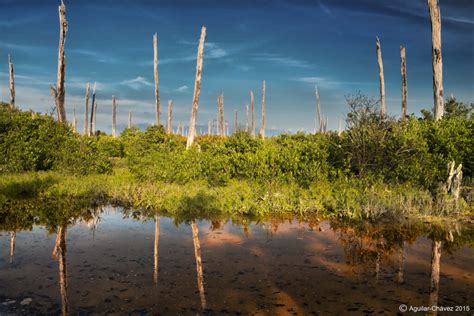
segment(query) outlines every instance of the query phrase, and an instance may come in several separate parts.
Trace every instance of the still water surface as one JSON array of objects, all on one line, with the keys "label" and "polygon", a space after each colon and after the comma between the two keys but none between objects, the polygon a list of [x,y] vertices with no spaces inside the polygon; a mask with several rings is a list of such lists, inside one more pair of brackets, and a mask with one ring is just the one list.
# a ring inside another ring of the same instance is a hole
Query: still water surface
[{"label": "still water surface", "polygon": [[[400,304],[416,306],[473,306],[474,288],[474,253],[471,240],[462,235],[468,233],[472,238],[472,227],[460,227],[434,232],[421,226],[353,225],[325,221],[271,220],[244,225],[230,221],[190,220],[186,223],[176,224],[173,218],[162,216],[129,216],[120,209],[105,208],[84,219],[70,220],[53,228],[41,223],[34,224],[31,229],[0,230],[0,314],[87,314],[91,313],[185,315],[206,314],[298,315],[397,314]],[[436,269],[440,269],[438,287],[436,283]]]}]

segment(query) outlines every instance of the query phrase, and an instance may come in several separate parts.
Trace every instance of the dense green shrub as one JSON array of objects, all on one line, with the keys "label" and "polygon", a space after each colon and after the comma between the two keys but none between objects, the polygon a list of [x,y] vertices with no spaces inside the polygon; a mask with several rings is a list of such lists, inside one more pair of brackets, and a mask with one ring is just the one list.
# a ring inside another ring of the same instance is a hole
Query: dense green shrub
[{"label": "dense green shrub", "polygon": [[93,141],[83,138],[72,131],[69,126],[55,122],[51,116],[38,114],[33,112],[25,112],[17,110],[11,110],[4,103],[0,108],[0,172],[14,172],[48,170],[54,169],[72,173],[85,174],[93,172],[109,172],[111,167],[107,157],[101,155]]}]

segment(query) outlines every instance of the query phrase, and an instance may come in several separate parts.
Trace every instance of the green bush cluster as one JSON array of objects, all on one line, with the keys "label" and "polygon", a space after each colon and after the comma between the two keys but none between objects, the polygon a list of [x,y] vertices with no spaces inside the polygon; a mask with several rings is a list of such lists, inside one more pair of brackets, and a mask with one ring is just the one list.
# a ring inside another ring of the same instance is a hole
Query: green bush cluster
[{"label": "green bush cluster", "polygon": [[59,170],[68,173],[81,174],[110,172],[111,168],[109,158],[99,150],[96,141],[82,137],[74,133],[69,126],[55,122],[51,116],[38,114],[31,111],[25,112],[16,109],[10,110],[6,104],[0,104],[0,172],[16,172],[50,170]]}]

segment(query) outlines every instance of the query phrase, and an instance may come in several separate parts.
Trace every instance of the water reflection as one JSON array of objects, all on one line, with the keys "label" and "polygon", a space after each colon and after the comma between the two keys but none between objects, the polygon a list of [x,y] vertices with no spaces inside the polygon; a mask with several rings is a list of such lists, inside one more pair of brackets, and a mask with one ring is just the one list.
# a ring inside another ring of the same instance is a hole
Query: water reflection
[{"label": "water reflection", "polygon": [[[286,218],[272,218],[260,221],[253,221],[246,218],[200,218],[194,215],[170,218],[163,214],[143,211],[114,209],[45,209],[20,213],[13,211],[0,213],[0,230],[7,233],[0,235],[0,242],[10,240],[10,261],[13,257],[17,233],[21,243],[20,252],[15,253],[15,269],[0,264],[0,313],[36,313],[69,314],[99,312],[131,313],[196,314],[200,310],[219,314],[240,312],[248,314],[259,310],[261,314],[308,314],[312,312],[324,314],[344,314],[351,311],[362,313],[377,312],[396,313],[399,304],[424,305],[464,305],[473,294],[474,277],[470,263],[474,258],[473,251],[464,247],[473,245],[473,227],[456,224],[439,226],[420,223],[377,223],[322,222],[316,219],[297,221]],[[38,230],[41,226],[56,236],[52,255],[59,265],[55,291],[50,292],[48,286],[50,264],[36,245],[48,245]],[[148,233],[153,242],[153,255],[148,254],[152,244],[142,245],[143,235]],[[17,304],[25,298],[25,292],[33,297],[33,303],[25,307]],[[197,289],[189,286],[189,279],[196,277]],[[153,283],[149,279],[151,274],[144,272],[153,264]],[[441,253],[443,251],[443,273],[440,281]],[[85,223],[92,231],[92,244],[90,230],[84,230],[79,223]],[[4,305],[11,297],[18,302]],[[204,268],[201,245],[204,247],[205,263]],[[191,263],[196,273],[189,274]],[[70,256],[67,261],[66,239]],[[192,233],[192,247],[188,233]],[[102,229],[96,230],[100,221]],[[22,280],[31,279],[31,284]]]}]

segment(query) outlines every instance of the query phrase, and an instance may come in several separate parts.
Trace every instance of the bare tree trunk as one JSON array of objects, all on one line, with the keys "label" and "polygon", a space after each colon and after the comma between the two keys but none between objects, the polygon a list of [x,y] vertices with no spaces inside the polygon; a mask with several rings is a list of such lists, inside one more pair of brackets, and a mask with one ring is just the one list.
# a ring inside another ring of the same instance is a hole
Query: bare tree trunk
[{"label": "bare tree trunk", "polygon": [[263,80],[262,87],[262,98],[261,121],[260,134],[263,140],[265,137],[265,103],[266,85],[265,80]]},{"label": "bare tree trunk", "polygon": [[195,136],[196,124],[198,107],[199,103],[200,91],[202,71],[203,60],[204,54],[204,45],[206,34],[206,28],[203,24],[201,31],[200,41],[199,42],[197,56],[196,75],[194,89],[192,108],[192,110],[189,127],[189,134],[187,140],[187,144],[186,148],[189,148],[193,144]]},{"label": "bare tree trunk", "polygon": [[116,100],[115,96],[112,96],[112,134],[113,138],[115,138],[117,137],[116,126]]},{"label": "bare tree trunk", "polygon": [[160,103],[159,88],[158,67],[158,59],[157,38],[157,34],[155,33],[153,38],[154,52],[154,71],[155,91],[156,111],[156,125],[159,126],[160,124]]},{"label": "bare tree trunk", "polygon": [[172,134],[173,130],[172,129],[172,120],[173,104],[172,100],[169,100],[168,103],[168,121],[167,132],[170,134]]},{"label": "bare tree trunk", "polygon": [[222,93],[219,97],[218,95],[218,106],[219,124],[219,135],[222,137],[226,136],[225,135],[225,128],[224,109],[224,97]]},{"label": "bare tree trunk", "polygon": [[254,111],[254,96],[253,91],[250,92],[251,102],[251,135],[254,136],[255,136],[255,118]]},{"label": "bare tree trunk", "polygon": [[73,113],[72,128],[74,133],[78,132],[77,131],[77,123],[76,110],[74,107]]},{"label": "bare tree trunk", "polygon": [[58,118],[59,122],[66,122],[65,99],[65,76],[66,60],[64,50],[65,43],[66,39],[66,35],[68,28],[68,24],[66,18],[66,9],[63,0],[61,0],[61,4],[59,7],[60,33],[59,41],[58,58],[57,86],[56,91],[56,99],[57,111],[59,114]]},{"label": "bare tree trunk", "polygon": [[[430,278],[430,287],[429,306],[437,306],[438,304],[439,283],[440,269],[441,245],[441,241],[437,241],[433,240],[432,243],[431,267]],[[438,311],[434,310],[436,311],[432,311],[431,315],[436,315]]]},{"label": "bare tree trunk", "polygon": [[406,52],[405,47],[400,47],[401,68],[402,91],[402,119],[405,119],[407,115],[407,85],[406,64]]},{"label": "bare tree trunk", "polygon": [[224,136],[228,136],[229,134],[229,122],[225,121],[225,131]]},{"label": "bare tree trunk", "polygon": [[58,100],[58,96],[57,89],[55,85],[50,85],[50,91],[53,98],[55,102],[55,107],[58,121],[60,122],[61,120],[59,109]]},{"label": "bare tree trunk", "polygon": [[159,216],[155,216],[155,227],[154,246],[154,283],[157,284],[158,280],[158,250],[159,234],[160,218]]},{"label": "bare tree trunk", "polygon": [[246,104],[246,121],[245,130],[248,134],[249,130],[249,106],[250,105]]},{"label": "bare tree trunk", "polygon": [[456,202],[459,198],[461,187],[463,174],[462,169],[462,164],[459,164],[457,168],[455,170],[455,161],[451,161],[448,165],[448,178],[446,182],[446,192],[452,196],[456,199]]},{"label": "bare tree trunk", "polygon": [[96,82],[94,82],[92,97],[91,110],[90,124],[89,135],[93,135],[95,132],[95,118],[96,112],[95,114],[96,106]]},{"label": "bare tree trunk", "polygon": [[16,238],[16,231],[11,231],[10,234],[10,263],[13,263],[13,259],[15,250]]},{"label": "bare tree trunk", "polygon": [[[319,123],[319,132],[321,133],[323,129],[323,125],[321,113],[320,102],[320,98],[319,91],[316,85],[315,87],[316,105],[317,115],[317,119]],[[317,130],[316,128],[315,126],[315,130]]]},{"label": "bare tree trunk", "polygon": [[68,315],[68,311],[67,284],[67,276],[66,253],[66,233],[67,227],[68,226],[64,225],[57,228],[57,236],[55,246],[53,252],[53,256],[56,261],[59,257],[59,283],[60,289],[61,303],[62,315]]},{"label": "bare tree trunk", "polygon": [[433,79],[434,107],[434,112],[435,120],[438,120],[442,118],[444,114],[444,94],[443,87],[442,52],[441,48],[442,44],[441,39],[441,15],[438,0],[428,0],[428,7],[431,20],[432,42],[432,57]]},{"label": "bare tree trunk", "polygon": [[380,41],[378,37],[376,37],[376,51],[379,70],[380,90],[380,112],[381,116],[385,116],[385,89],[384,74],[382,56]]},{"label": "bare tree trunk", "polygon": [[97,116],[96,112],[97,114],[97,110],[98,104],[96,100],[95,99],[93,106],[94,111],[94,115],[92,125],[93,128],[92,129],[93,135],[97,134],[96,133],[97,128],[96,127]]},{"label": "bare tree trunk", "polygon": [[208,123],[208,135],[211,135],[212,133],[212,120],[209,120]]},{"label": "bare tree trunk", "polygon": [[234,133],[237,133],[238,131],[238,114],[237,110],[234,110]]},{"label": "bare tree trunk", "polygon": [[15,92],[14,73],[14,66],[10,54],[9,56],[9,79],[10,99],[10,107],[12,110],[15,106]]},{"label": "bare tree trunk", "polygon": [[84,126],[84,135],[89,136],[90,136],[89,129],[89,104],[90,88],[90,84],[88,83],[87,82],[86,87],[85,103]]},{"label": "bare tree trunk", "polygon": [[192,222],[192,229],[194,248],[196,264],[197,275],[197,279],[198,287],[200,295],[202,310],[206,309],[206,302],[204,286],[203,271],[202,264],[201,251],[199,239],[198,234],[198,227],[194,219]]},{"label": "bare tree trunk", "polygon": [[129,129],[132,128],[132,113],[133,112],[129,111],[128,116],[128,127]]}]

